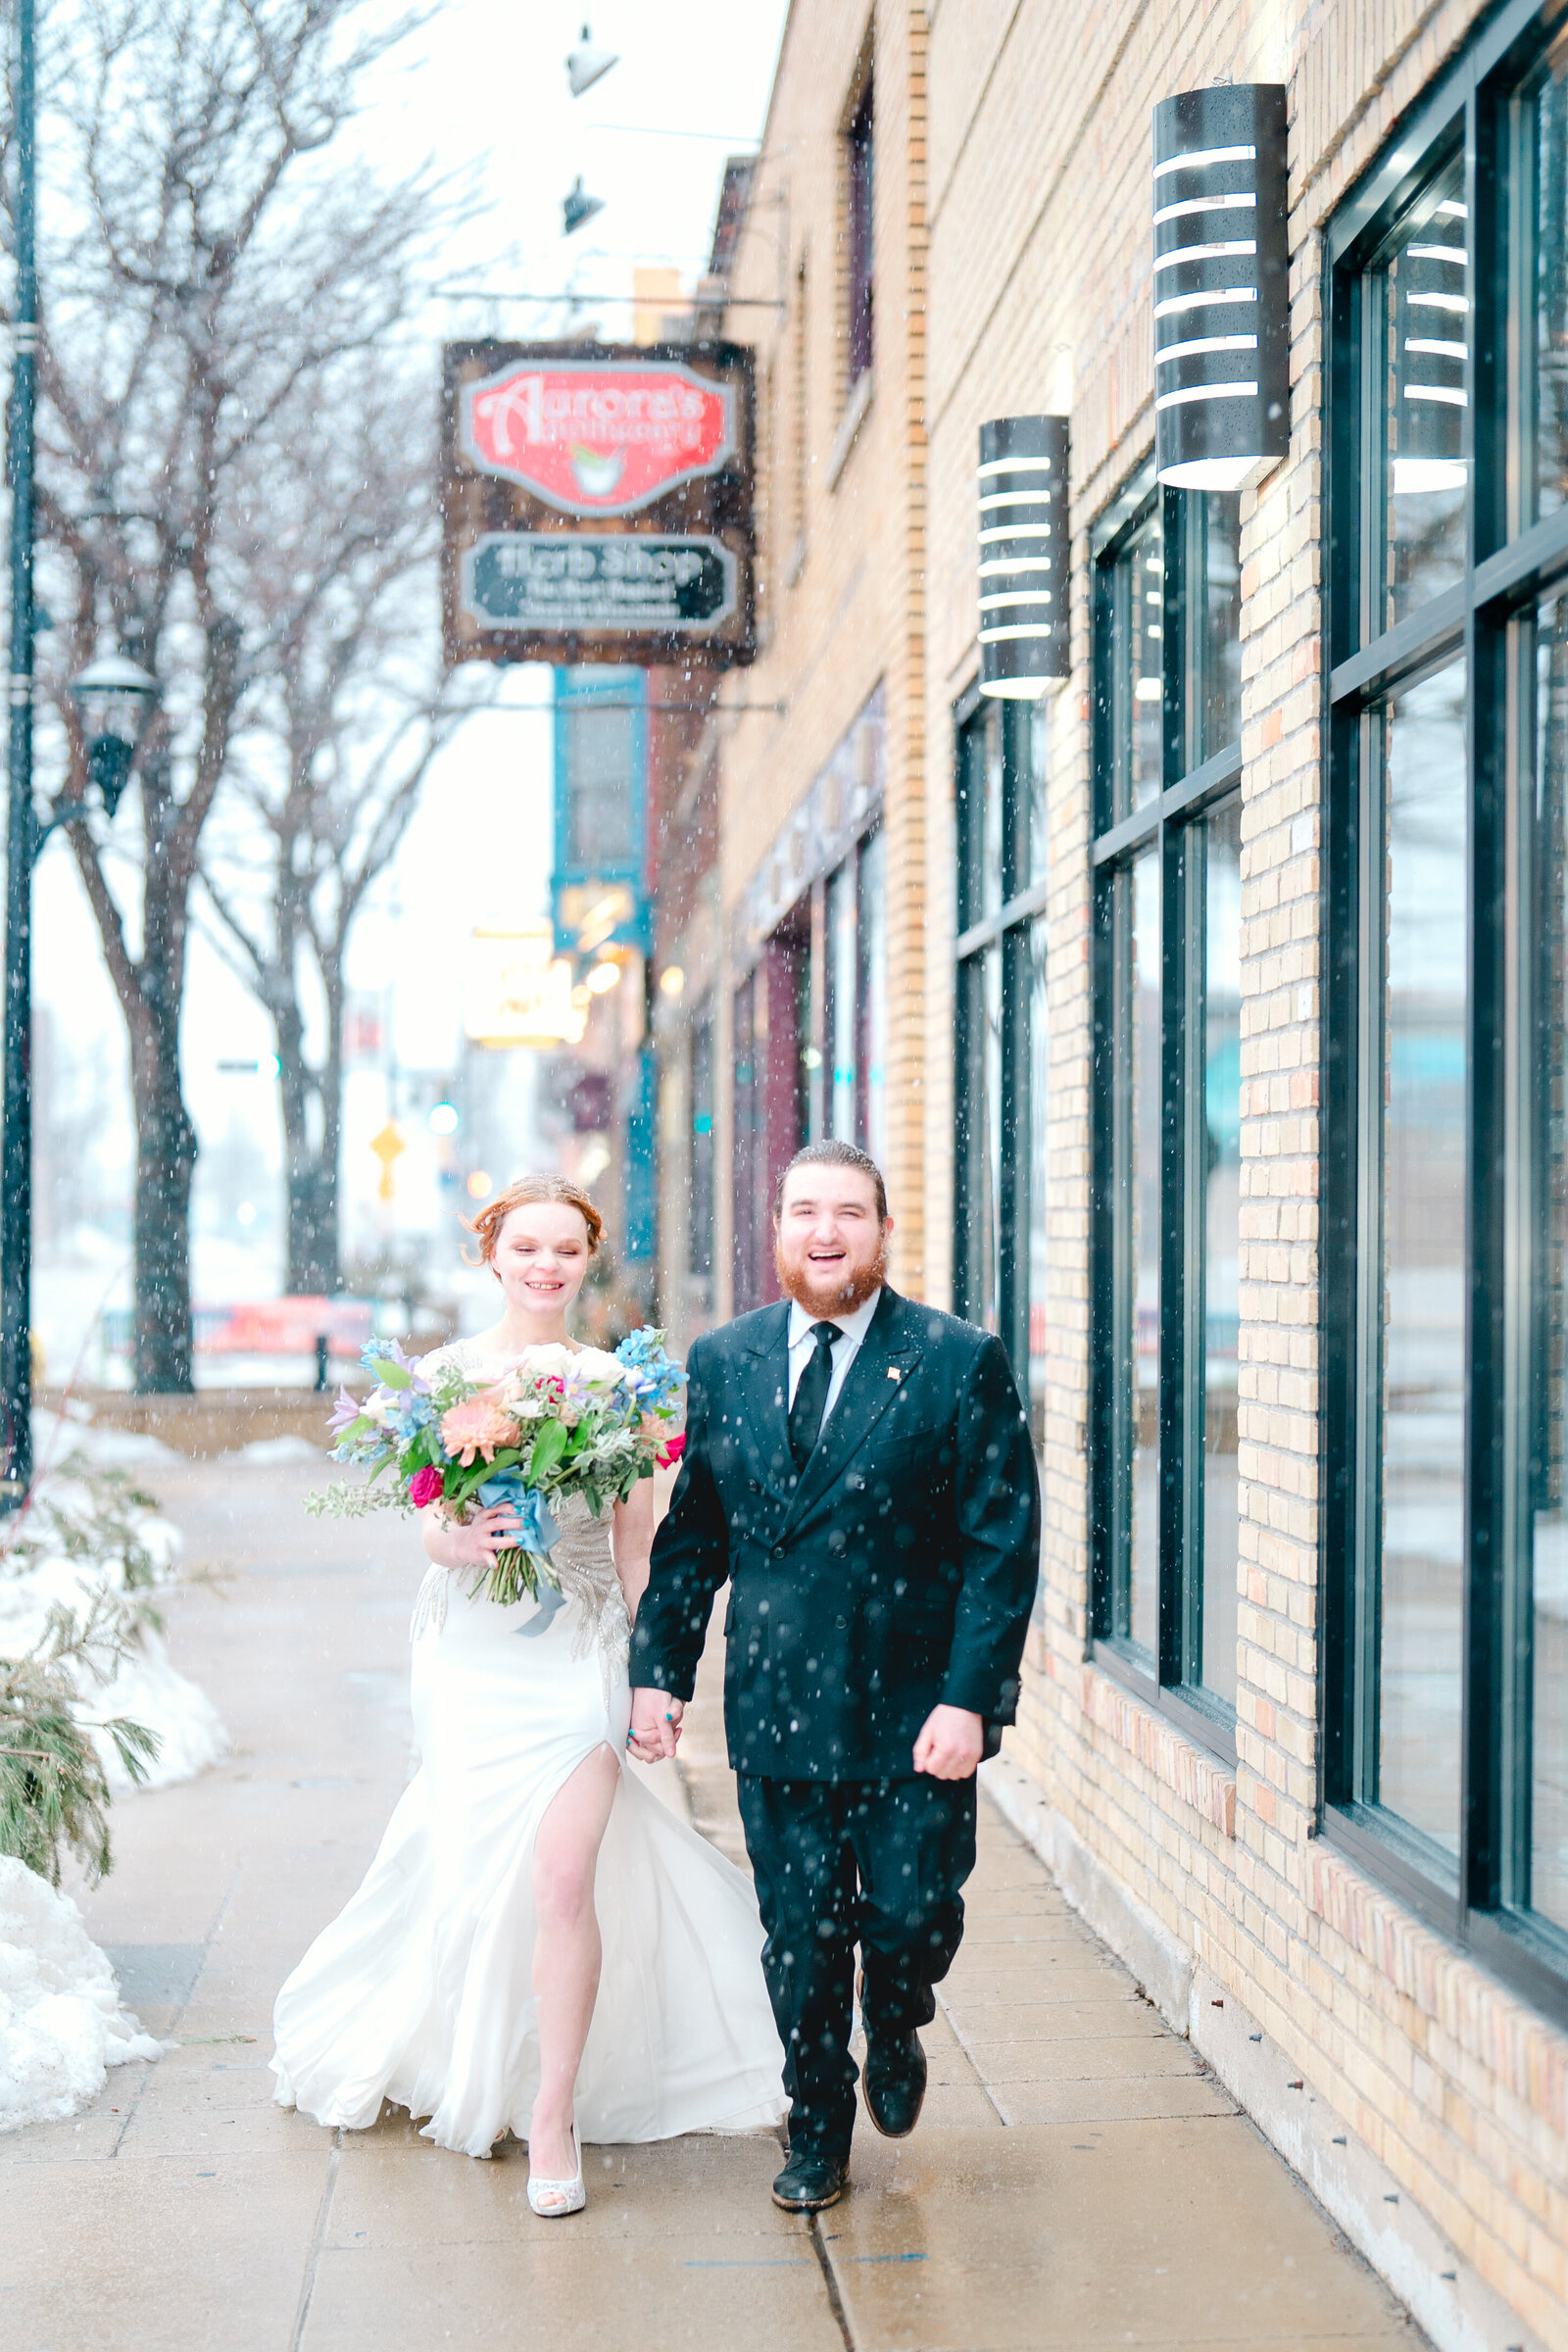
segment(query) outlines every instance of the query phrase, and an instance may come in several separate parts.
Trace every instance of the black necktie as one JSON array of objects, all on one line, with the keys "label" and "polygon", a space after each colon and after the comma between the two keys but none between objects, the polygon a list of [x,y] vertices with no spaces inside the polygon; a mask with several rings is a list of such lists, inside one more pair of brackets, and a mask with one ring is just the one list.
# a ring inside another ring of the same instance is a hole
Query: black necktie
[{"label": "black necktie", "polygon": [[801,1375],[789,1415],[789,1436],[792,1454],[798,1471],[803,1471],[813,1450],[820,1432],[832,1377],[831,1348],[840,1334],[836,1324],[820,1320],[811,1327],[816,1348]]}]

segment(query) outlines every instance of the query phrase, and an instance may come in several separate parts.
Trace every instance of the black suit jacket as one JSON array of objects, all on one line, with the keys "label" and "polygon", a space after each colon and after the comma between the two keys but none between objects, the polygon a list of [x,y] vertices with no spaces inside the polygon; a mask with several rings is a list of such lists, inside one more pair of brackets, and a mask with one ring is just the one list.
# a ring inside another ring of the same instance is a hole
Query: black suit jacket
[{"label": "black suit jacket", "polygon": [[788,1445],[787,1301],[763,1308],[699,1340],[690,1350],[687,1444],[669,1513],[660,1527],[634,1635],[630,1680],[689,1699],[715,1592],[728,1579],[726,1720],[730,1763],[737,1772],[780,1779],[849,1780],[912,1777],[912,1742],[939,1700],[978,1713],[993,1727],[1014,1719],[1019,1664],[1038,1576],[1040,1502],[1033,1447],[1004,1350],[993,1336],[886,1289],[810,1459],[798,1477]]}]

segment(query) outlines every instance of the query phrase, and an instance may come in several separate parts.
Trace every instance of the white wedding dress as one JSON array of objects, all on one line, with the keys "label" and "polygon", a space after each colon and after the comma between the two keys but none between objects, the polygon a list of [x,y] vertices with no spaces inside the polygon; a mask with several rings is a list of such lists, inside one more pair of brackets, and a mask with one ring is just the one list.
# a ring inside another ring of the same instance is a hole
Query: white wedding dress
[{"label": "white wedding dress", "polygon": [[[760,1966],[762,1935],[754,1892],[746,1877],[654,1796],[626,1764],[628,1621],[605,1525],[575,1499],[556,1511],[562,1539],[552,1553],[563,1590],[508,1608],[468,1595],[469,1571],[429,1577],[414,1624],[412,1702],[421,1765],[399,1803],[363,1886],[284,1984],[274,2009],[276,2099],[331,2127],[368,2128],[387,2099],[408,2109],[437,2144],[483,2158],[508,2129],[525,2138],[540,2072],[531,1974],[534,1933],[532,1859],[536,1830],[555,1793],[601,1742],[621,1759],[621,1774],[598,1862],[595,1898],[605,1956],[597,2002],[576,2087],[579,2138],[619,2143],[773,2126],[783,2117],[782,2055]],[[437,1356],[481,1379],[501,1370],[462,1345]]]}]

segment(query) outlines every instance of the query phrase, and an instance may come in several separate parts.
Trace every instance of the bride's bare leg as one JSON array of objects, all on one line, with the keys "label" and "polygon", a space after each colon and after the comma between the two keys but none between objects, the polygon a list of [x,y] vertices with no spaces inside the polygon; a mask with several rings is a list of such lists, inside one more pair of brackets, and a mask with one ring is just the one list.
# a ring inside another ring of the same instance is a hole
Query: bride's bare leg
[{"label": "bride's bare leg", "polygon": [[576,2172],[572,2138],[574,2085],[594,2008],[601,1966],[601,1940],[594,1903],[595,1869],[619,1776],[618,1760],[607,1744],[586,1757],[552,1799],[537,1832],[532,1865],[536,1927],[532,1978],[538,2020],[541,2077],[529,2136],[529,2169],[535,2179],[569,2180]]}]

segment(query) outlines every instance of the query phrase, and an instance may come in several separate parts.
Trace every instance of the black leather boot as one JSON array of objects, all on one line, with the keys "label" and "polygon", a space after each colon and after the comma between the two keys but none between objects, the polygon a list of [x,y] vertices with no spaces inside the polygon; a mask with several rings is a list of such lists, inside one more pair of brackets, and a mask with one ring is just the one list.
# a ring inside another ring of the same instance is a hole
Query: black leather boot
[{"label": "black leather boot", "polygon": [[773,2202],[783,2210],[794,2212],[816,2212],[837,2204],[847,2183],[848,2162],[805,2148],[791,2153],[785,2167],[772,2183]]},{"label": "black leather boot", "polygon": [[917,2032],[911,2031],[902,2035],[868,2035],[862,2082],[866,2109],[875,2128],[885,2136],[898,2138],[910,2134],[919,2117],[927,2085],[927,2061]]}]

